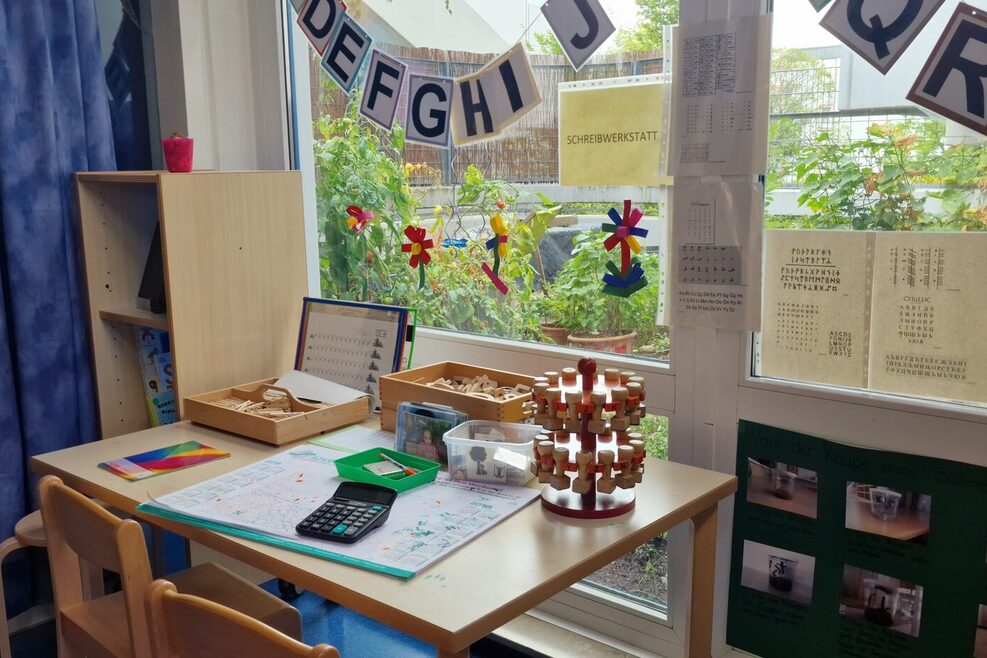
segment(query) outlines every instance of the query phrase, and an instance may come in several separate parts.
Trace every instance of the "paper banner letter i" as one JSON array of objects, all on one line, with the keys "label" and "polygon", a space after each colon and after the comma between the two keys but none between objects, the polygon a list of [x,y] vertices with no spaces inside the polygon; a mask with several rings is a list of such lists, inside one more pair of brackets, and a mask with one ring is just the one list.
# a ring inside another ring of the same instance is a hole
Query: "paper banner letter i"
[{"label": "paper banner letter i", "polygon": [[374,218],[373,212],[365,211],[354,205],[347,207],[347,213],[349,217],[346,221],[347,226],[356,234],[360,233],[366,226],[369,220]]},{"label": "paper banner letter i", "polygon": [[392,128],[407,68],[405,64],[374,49],[371,58],[366,80],[364,92],[360,108],[360,114],[388,131]]},{"label": "paper banner letter i", "polygon": [[502,259],[507,254],[508,242],[508,230],[500,214],[492,216],[490,224],[495,236],[486,242],[486,248],[494,252],[494,267],[491,269],[487,263],[483,263],[481,268],[501,294],[507,295],[509,289],[505,282],[501,279],[499,275]]},{"label": "paper banner letter i", "polygon": [[372,39],[348,14],[343,14],[321,61],[321,66],[334,81],[347,93],[351,91],[357,79],[359,71],[371,47]]},{"label": "paper banner letter i", "polygon": [[614,25],[598,0],[548,0],[542,7],[542,12],[559,41],[567,57],[575,69],[579,70],[585,63],[607,40],[615,31]]},{"label": "paper banner letter i", "polygon": [[312,45],[320,56],[324,55],[328,47],[329,43],[345,12],[345,6],[338,0],[307,0],[298,11],[297,23]]},{"label": "paper banner letter i", "polygon": [[425,266],[431,261],[431,257],[427,250],[434,247],[434,243],[432,239],[426,239],[426,229],[410,226],[403,231],[409,242],[402,245],[402,252],[411,254],[409,261],[410,267],[419,269],[419,289],[425,289]]},{"label": "paper banner letter i", "polygon": [[620,245],[621,253],[621,266],[619,271],[613,263],[608,263],[607,268],[610,273],[604,276],[604,293],[626,297],[647,285],[643,269],[636,259],[632,261],[632,254],[640,253],[642,248],[637,239],[647,237],[648,231],[637,226],[644,214],[639,209],[633,208],[631,200],[624,200],[623,216],[616,209],[611,208],[608,214],[612,224],[604,224],[602,228],[603,232],[612,234],[605,240],[604,245],[608,253]]}]

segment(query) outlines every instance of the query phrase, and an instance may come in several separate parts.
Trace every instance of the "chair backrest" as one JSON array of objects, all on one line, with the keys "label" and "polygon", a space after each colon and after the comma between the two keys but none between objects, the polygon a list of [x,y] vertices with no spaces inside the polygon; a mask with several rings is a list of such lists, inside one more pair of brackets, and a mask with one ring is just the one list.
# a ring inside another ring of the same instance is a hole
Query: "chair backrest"
[{"label": "chair backrest", "polygon": [[335,647],[325,644],[309,647],[253,618],[219,604],[199,597],[178,593],[172,583],[158,579],[152,583],[147,593],[147,615],[150,620],[154,658],[242,658],[246,656],[263,656],[267,658],[340,658]]},{"label": "chair backrest", "polygon": [[119,575],[125,604],[130,643],[135,658],[151,658],[149,633],[145,610],[145,599],[152,577],[143,530],[137,521],[120,519],[102,507],[64,484],[56,476],[45,476],[39,484],[42,514],[47,533],[56,615],[70,606],[84,602],[83,577],[80,560]]}]

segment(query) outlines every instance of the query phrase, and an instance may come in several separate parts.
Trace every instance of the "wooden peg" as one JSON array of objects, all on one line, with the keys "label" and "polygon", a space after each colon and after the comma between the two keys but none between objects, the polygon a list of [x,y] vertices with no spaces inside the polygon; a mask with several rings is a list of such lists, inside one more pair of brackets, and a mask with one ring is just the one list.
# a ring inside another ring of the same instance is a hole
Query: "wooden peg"
[{"label": "wooden peg", "polygon": [[604,379],[607,384],[616,385],[620,380],[620,370],[613,368],[609,368],[604,370]]},{"label": "wooden peg", "polygon": [[622,385],[626,385],[630,379],[636,375],[636,373],[632,371],[622,371],[620,374],[620,380]]},{"label": "wooden peg", "polygon": [[641,384],[637,382],[629,381],[626,386],[628,393],[628,401],[624,408],[631,425],[639,425],[642,414],[643,406],[640,401],[642,390]]},{"label": "wooden peg", "polygon": [[602,415],[606,402],[607,395],[602,392],[595,392],[591,394],[591,400],[594,406],[592,420],[589,421],[587,428],[590,433],[598,435],[606,434],[607,429],[606,422],[602,419]]},{"label": "wooden peg", "polygon": [[540,467],[537,474],[539,483],[549,483],[554,466],[553,451],[554,453],[554,442],[550,440],[543,440],[538,442],[537,447],[537,451],[540,459],[539,463]]},{"label": "wooden peg", "polygon": [[550,486],[559,491],[569,489],[571,481],[570,477],[565,472],[565,468],[567,464],[569,452],[567,448],[561,447],[554,448],[555,474],[550,477]]},{"label": "wooden peg", "polygon": [[568,384],[573,385],[577,382],[577,378],[578,374],[576,368],[567,367],[562,370],[562,380],[563,384]]},{"label": "wooden peg", "polygon": [[632,466],[631,462],[634,455],[634,448],[629,445],[622,445],[618,447],[618,459],[620,463],[620,474],[615,477],[617,486],[624,490],[635,487],[635,477],[632,471]]},{"label": "wooden peg", "polygon": [[628,396],[628,390],[623,387],[616,387],[611,390],[611,397],[614,408],[614,415],[610,421],[610,426],[613,431],[622,432],[626,432],[630,424],[625,412],[626,403]]},{"label": "wooden peg", "polygon": [[561,400],[562,392],[559,388],[550,387],[545,391],[546,407],[545,415],[540,424],[545,430],[552,431],[557,431],[562,429],[562,421],[558,416],[558,404]]},{"label": "wooden peg", "polygon": [[589,467],[593,459],[593,453],[589,451],[581,450],[576,453],[576,462],[578,470],[577,478],[572,482],[572,490],[574,493],[583,494],[589,493],[592,488],[593,481],[592,476],[589,472]]},{"label": "wooden peg", "polygon": [[544,376],[549,382],[550,386],[555,387],[559,385],[559,373],[555,371],[545,371]]},{"label": "wooden peg", "polygon": [[[633,476],[635,483],[642,483],[644,465],[643,460],[645,449],[644,441],[640,438],[631,438],[628,444],[633,450],[634,460],[641,459],[643,461],[635,461],[632,465],[631,472]],[[628,437],[640,437],[642,435],[636,434],[629,434]]]},{"label": "wooden peg", "polygon": [[613,466],[615,458],[615,453],[611,450],[601,450],[598,455],[598,459],[604,470],[597,482],[597,490],[602,493],[612,494],[616,487],[616,481],[612,474]]},{"label": "wooden peg", "polygon": [[578,391],[565,392],[565,400],[567,407],[567,413],[563,428],[570,433],[579,433],[581,430],[581,420],[579,410],[579,406],[582,400],[582,392]]},{"label": "wooden peg", "polygon": [[533,377],[533,383],[535,384],[544,383],[548,384],[550,383],[548,378],[543,376]]}]

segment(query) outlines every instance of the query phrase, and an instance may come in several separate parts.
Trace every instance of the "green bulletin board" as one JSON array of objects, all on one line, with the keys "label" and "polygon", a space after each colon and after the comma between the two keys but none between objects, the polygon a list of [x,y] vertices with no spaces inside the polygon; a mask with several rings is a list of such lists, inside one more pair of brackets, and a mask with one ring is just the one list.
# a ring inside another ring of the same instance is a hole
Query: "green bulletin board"
[{"label": "green bulletin board", "polygon": [[987,469],[966,464],[897,453],[856,448],[741,420],[739,429],[737,465],[740,487],[735,502],[727,638],[730,645],[766,658],[919,658],[987,658]]}]

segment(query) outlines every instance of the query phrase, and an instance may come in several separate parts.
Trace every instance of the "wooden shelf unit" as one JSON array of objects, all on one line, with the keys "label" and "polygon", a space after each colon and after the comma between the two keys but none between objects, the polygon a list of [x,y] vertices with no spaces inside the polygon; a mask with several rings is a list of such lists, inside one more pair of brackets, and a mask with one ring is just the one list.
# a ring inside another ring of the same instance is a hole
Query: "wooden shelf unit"
[{"label": "wooden shelf unit", "polygon": [[[76,174],[80,221],[90,317],[93,362],[103,439],[149,427],[139,360],[132,328],[138,326],[169,330],[177,399],[279,375],[293,367],[302,298],[308,293],[301,180],[299,172],[194,172],[186,175],[163,172],[94,172]],[[168,313],[163,315],[137,309],[136,300],[154,230],[160,221]]]}]

